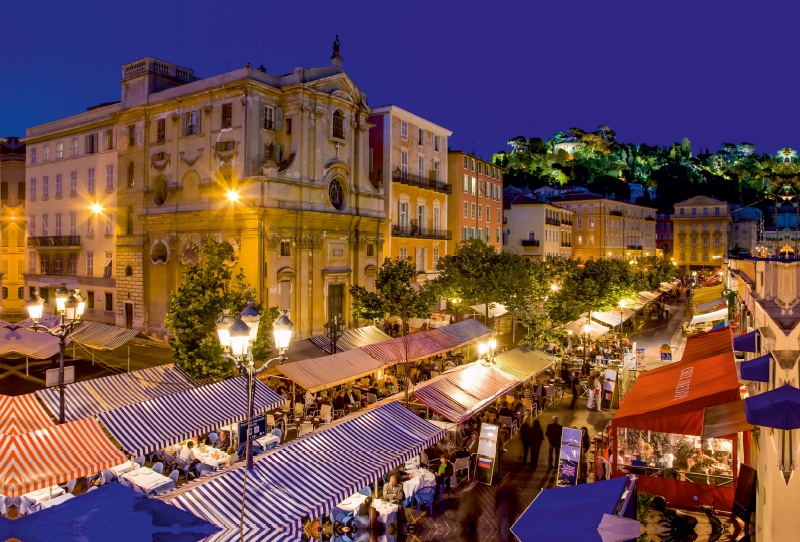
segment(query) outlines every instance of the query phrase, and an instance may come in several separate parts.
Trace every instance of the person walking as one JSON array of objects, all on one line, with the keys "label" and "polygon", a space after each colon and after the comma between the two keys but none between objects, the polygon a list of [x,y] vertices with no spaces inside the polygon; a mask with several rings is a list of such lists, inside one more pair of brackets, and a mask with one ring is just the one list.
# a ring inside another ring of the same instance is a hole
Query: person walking
[{"label": "person walking", "polygon": [[668,321],[669,319],[670,306],[669,305],[667,301],[666,303],[665,301],[663,310],[664,310],[665,319]]},{"label": "person walking", "polygon": [[469,541],[477,541],[478,522],[482,512],[476,489],[477,485],[477,481],[472,481],[464,490],[461,495],[459,513],[463,539]]},{"label": "person walking", "polygon": [[527,461],[528,454],[532,443],[532,432],[531,419],[529,415],[523,422],[519,430],[520,439],[522,443],[523,447],[522,461],[523,467]]},{"label": "person walking", "polygon": [[572,399],[570,407],[571,410],[574,410],[578,398],[581,392],[581,388],[579,379],[577,375],[573,373],[571,379]]},{"label": "person walking", "polygon": [[495,497],[495,505],[496,519],[500,532],[500,536],[499,541],[504,542],[510,540],[510,529],[519,511],[519,498],[516,491],[510,484],[510,478],[506,478],[499,487]]},{"label": "person walking", "polygon": [[558,416],[553,416],[552,421],[548,426],[546,430],[546,436],[549,444],[548,459],[548,469],[551,469],[555,467],[559,460],[563,426],[558,423],[559,419]]},{"label": "person walking", "polygon": [[593,409],[594,407],[595,386],[594,386],[596,378],[594,370],[590,370],[587,379],[588,396],[587,401],[587,409]]},{"label": "person walking", "polygon": [[538,465],[538,458],[542,443],[544,439],[544,434],[538,419],[534,419],[531,428],[531,463],[535,471]]},{"label": "person walking", "polygon": [[594,384],[594,392],[595,406],[597,411],[601,411],[603,379],[602,374],[595,379]]}]

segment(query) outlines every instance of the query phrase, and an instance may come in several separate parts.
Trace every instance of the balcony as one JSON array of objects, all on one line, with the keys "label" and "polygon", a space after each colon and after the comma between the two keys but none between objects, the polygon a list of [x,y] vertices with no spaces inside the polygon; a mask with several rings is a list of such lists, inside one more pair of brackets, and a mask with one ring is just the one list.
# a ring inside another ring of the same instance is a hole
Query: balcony
[{"label": "balcony", "polygon": [[646,216],[648,217],[645,217],[645,221],[655,221],[655,218],[650,216]]},{"label": "balcony", "polygon": [[569,220],[562,220],[560,221],[561,225],[573,226],[573,222]]},{"label": "balcony", "polygon": [[434,191],[448,194],[452,194],[452,185],[440,180],[431,179],[408,173],[404,173],[398,169],[393,172],[392,179],[395,182],[421,188],[429,189]]},{"label": "balcony", "polygon": [[566,242],[562,242],[561,245],[561,247],[572,248],[572,243]]},{"label": "balcony", "polygon": [[550,225],[559,226],[560,224],[560,220],[555,218],[546,218],[546,224]]},{"label": "balcony", "polygon": [[80,248],[80,236],[76,235],[68,235],[66,236],[48,236],[28,237],[27,244],[28,247],[43,248]]},{"label": "balcony", "polygon": [[430,228],[423,228],[416,226],[413,222],[409,225],[402,225],[392,224],[392,237],[407,237],[427,239],[452,240],[452,233],[450,230],[446,230]]},{"label": "balcony", "polygon": [[627,249],[630,250],[643,250],[643,247],[639,245],[627,245]]},{"label": "balcony", "polygon": [[524,247],[538,247],[540,246],[540,242],[539,240],[527,239],[523,239],[520,244]]},{"label": "balcony", "polygon": [[622,211],[616,211],[612,210],[609,214],[612,216],[615,216],[622,217],[623,215]]}]

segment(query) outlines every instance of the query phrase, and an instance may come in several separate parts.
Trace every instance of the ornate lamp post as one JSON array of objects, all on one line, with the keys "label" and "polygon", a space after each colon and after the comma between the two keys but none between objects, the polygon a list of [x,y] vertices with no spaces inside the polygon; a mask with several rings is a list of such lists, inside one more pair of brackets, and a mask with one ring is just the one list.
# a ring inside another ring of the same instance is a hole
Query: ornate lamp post
[{"label": "ornate lamp post", "polygon": [[24,328],[32,331],[46,333],[58,339],[60,359],[59,366],[59,388],[60,394],[59,417],[59,423],[65,423],[65,396],[64,373],[64,361],[66,341],[69,336],[82,322],[82,318],[85,307],[85,300],[78,290],[71,291],[66,288],[66,283],[62,283],[61,287],[57,290],[55,295],[57,312],[60,317],[60,324],[50,329],[39,324],[43,311],[44,300],[38,295],[38,290],[31,298],[26,301],[26,307],[30,318],[33,322],[33,326],[26,328],[22,326],[10,326],[11,329]]},{"label": "ornate lamp post", "polygon": [[337,351],[337,343],[339,339],[345,331],[346,325],[341,315],[334,315],[330,321],[324,325],[325,331],[330,343],[331,347],[329,354],[334,355]]},{"label": "ornate lamp post", "polygon": [[485,360],[493,364],[494,360],[497,343],[496,339],[492,338],[485,343],[481,343],[478,345],[478,349],[480,357],[482,358],[486,356]]},{"label": "ornate lamp post", "polygon": [[[251,347],[256,338],[261,316],[254,307],[253,302],[248,302],[247,308],[234,318],[230,316],[229,310],[224,310],[222,315],[216,322],[218,336],[221,346],[227,351],[222,355],[227,359],[234,362],[240,373],[247,375],[248,410],[247,424],[248,430],[254,413],[254,383],[255,375],[265,370],[274,362],[281,363],[286,360],[284,354],[291,340],[293,326],[284,309],[281,315],[273,324],[273,335],[275,347],[280,355],[267,361],[259,368],[255,369]],[[252,470],[253,463],[252,456],[252,442],[249,437],[246,444],[247,466],[248,470]]]},{"label": "ornate lamp post", "polygon": [[586,364],[589,344],[589,337],[590,339],[589,333],[591,329],[590,325],[588,323],[583,325],[584,337],[584,365]]},{"label": "ornate lamp post", "polygon": [[623,299],[619,301],[620,313],[620,339],[622,338],[623,330],[623,311],[624,309],[627,305],[627,301]]}]

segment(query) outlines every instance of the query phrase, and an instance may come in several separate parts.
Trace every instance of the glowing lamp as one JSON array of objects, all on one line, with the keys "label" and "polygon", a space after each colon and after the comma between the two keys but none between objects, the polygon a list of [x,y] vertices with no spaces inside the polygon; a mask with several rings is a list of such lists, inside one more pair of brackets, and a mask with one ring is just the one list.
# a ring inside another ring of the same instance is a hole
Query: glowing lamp
[{"label": "glowing lamp", "polygon": [[276,348],[282,353],[289,347],[293,331],[293,324],[287,314],[287,310],[283,310],[281,315],[273,324],[273,334]]},{"label": "glowing lamp", "polygon": [[81,319],[84,313],[85,309],[86,301],[84,296],[80,293],[80,289],[75,289],[74,296],[78,304],[76,313],[78,319]]},{"label": "glowing lamp", "polygon": [[497,342],[496,339],[493,338],[488,340],[487,344],[490,350],[495,350],[497,346]]},{"label": "glowing lamp", "polygon": [[479,354],[481,357],[485,355],[488,350],[488,345],[485,343],[480,343],[478,346],[478,350]]},{"label": "glowing lamp", "polygon": [[255,341],[256,339],[261,315],[254,307],[254,301],[248,301],[247,306],[240,314],[241,320],[250,327],[250,334],[251,332],[250,340]]},{"label": "glowing lamp", "polygon": [[58,313],[63,313],[65,309],[65,303],[68,298],[70,294],[68,289],[66,287],[66,283],[62,283],[62,286],[56,290],[55,294],[57,309]]},{"label": "glowing lamp", "polygon": [[242,356],[247,353],[250,334],[250,328],[237,316],[236,320],[228,329],[230,340],[230,345],[231,351],[234,356]]},{"label": "glowing lamp", "polygon": [[221,346],[226,347],[230,347],[230,338],[229,329],[235,320],[230,314],[230,309],[223,309],[223,314],[215,322],[220,343]]},{"label": "glowing lamp", "polygon": [[26,301],[26,307],[28,311],[29,317],[35,322],[33,323],[38,323],[42,315],[43,309],[44,300],[38,295],[38,288],[35,293]]},{"label": "glowing lamp", "polygon": [[234,203],[238,201],[240,196],[239,192],[233,189],[228,189],[226,192],[226,198],[230,203]]}]

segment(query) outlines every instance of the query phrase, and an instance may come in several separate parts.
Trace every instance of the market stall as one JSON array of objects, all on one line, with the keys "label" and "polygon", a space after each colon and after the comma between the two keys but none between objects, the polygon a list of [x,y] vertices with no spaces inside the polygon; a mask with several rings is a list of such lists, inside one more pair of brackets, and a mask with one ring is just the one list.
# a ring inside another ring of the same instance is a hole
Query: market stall
[{"label": "market stall", "polygon": [[34,393],[17,396],[10,396],[0,395],[0,435],[15,435],[52,427],[54,423],[37,401]]},{"label": "market stall", "polygon": [[303,388],[313,393],[325,389],[352,381],[375,372],[385,366],[384,362],[374,358],[360,348],[356,348],[325,357],[304,360],[279,366],[276,370],[281,373]]},{"label": "market stall", "polygon": [[504,372],[517,378],[522,382],[535,377],[544,372],[547,368],[555,365],[560,359],[550,355],[540,350],[534,350],[524,345],[497,355],[494,360],[497,368]]}]

